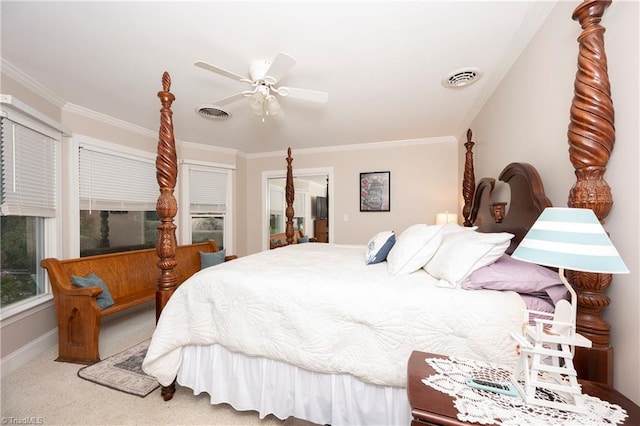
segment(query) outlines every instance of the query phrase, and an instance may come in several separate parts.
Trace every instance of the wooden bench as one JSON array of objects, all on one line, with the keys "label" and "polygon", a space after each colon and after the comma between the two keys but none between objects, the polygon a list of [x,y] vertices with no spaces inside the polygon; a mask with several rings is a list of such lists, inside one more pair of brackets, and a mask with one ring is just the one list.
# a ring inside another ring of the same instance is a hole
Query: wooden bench
[{"label": "wooden bench", "polygon": [[[286,233],[279,233],[277,234],[272,234],[269,236],[270,240],[270,249],[286,246],[287,244]],[[297,239],[304,237],[302,231],[298,230],[294,231],[293,240],[292,244],[297,244]],[[309,237],[309,242],[314,242],[318,240],[313,237]]]},{"label": "wooden bench", "polygon": [[[49,258],[41,260],[41,266],[46,269],[51,283],[57,315],[59,355],[57,361],[91,364],[100,360],[99,351],[99,335],[101,318],[155,299],[157,283],[160,274],[156,249],[147,249],[60,260],[55,258]],[[214,241],[178,246],[176,252],[177,265],[175,271],[179,285],[200,269],[200,252],[215,252],[219,250]],[[84,277],[93,272],[105,282],[114,300],[114,304],[101,310],[96,302],[97,297],[103,290],[99,287],[80,288],[72,285],[72,275]],[[233,259],[238,256],[226,256],[224,261]]]}]

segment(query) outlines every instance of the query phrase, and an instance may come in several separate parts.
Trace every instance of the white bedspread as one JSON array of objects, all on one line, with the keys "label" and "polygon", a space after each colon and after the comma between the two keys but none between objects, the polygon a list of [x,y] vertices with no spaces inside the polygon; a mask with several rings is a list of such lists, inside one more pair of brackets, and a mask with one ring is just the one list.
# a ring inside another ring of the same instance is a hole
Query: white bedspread
[{"label": "white bedspread", "polygon": [[406,387],[406,363],[413,350],[481,359],[508,366],[516,365],[515,343],[508,333],[520,331],[525,304],[516,293],[487,290],[472,291],[436,287],[437,281],[422,270],[409,275],[393,276],[387,273],[386,262],[366,266],[364,258],[365,246],[308,243],[289,246],[244,257],[198,272],[177,289],[163,310],[142,367],[145,372],[157,378],[162,385],[170,385],[182,364],[182,346],[219,344],[231,351],[283,361],[313,371],[335,374],[347,373],[372,384]]}]

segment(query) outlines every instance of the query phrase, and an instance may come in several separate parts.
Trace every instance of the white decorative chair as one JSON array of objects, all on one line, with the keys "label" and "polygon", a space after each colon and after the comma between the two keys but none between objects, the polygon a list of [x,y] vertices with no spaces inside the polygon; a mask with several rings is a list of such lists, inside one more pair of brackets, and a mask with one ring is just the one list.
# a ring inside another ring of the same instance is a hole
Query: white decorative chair
[{"label": "white decorative chair", "polygon": [[579,412],[585,412],[581,388],[577,380],[577,375],[573,362],[573,346],[591,347],[591,341],[575,332],[575,318],[570,301],[561,300],[557,303],[554,315],[536,311],[525,311],[523,330],[523,335],[512,335],[520,346],[520,357],[514,373],[514,383],[526,403]]}]

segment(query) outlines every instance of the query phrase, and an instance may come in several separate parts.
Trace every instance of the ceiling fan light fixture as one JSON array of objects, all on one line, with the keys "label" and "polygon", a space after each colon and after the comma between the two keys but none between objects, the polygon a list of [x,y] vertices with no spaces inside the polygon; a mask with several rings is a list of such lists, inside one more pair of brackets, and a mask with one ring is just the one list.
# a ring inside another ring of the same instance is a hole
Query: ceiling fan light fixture
[{"label": "ceiling fan light fixture", "polygon": [[250,109],[257,115],[264,115],[266,106],[266,99],[270,96],[270,92],[268,87],[264,85],[259,85],[255,90],[253,94],[248,97]]},{"label": "ceiling fan light fixture", "polygon": [[222,109],[218,106],[210,104],[203,104],[195,107],[196,114],[203,118],[217,121],[226,120],[232,117],[232,114]]},{"label": "ceiling fan light fixture", "polygon": [[258,115],[262,115],[263,111],[264,103],[264,96],[260,93],[255,93],[249,97],[249,106],[252,111],[253,112]]},{"label": "ceiling fan light fixture", "polygon": [[278,115],[282,113],[282,110],[275,96],[273,95],[268,95],[265,99],[265,105],[264,112],[265,110],[265,115],[273,116]]},{"label": "ceiling fan light fixture", "polygon": [[454,71],[448,74],[442,81],[443,86],[450,88],[459,88],[468,86],[478,81],[482,77],[483,73],[479,69],[475,68],[467,68]]}]

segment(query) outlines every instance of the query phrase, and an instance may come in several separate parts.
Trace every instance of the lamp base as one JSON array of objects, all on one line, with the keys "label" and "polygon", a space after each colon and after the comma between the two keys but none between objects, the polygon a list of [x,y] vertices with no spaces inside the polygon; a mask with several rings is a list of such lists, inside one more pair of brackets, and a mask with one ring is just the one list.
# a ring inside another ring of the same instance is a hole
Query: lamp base
[{"label": "lamp base", "polygon": [[[513,382],[526,403],[580,413],[586,412],[580,385],[577,380],[577,373],[573,363],[574,347],[591,347],[591,341],[575,331],[575,323],[572,319],[572,308],[569,302],[561,299],[557,304],[553,315],[536,312],[538,316],[531,321],[531,311],[525,311],[525,321],[522,335],[512,334],[520,349],[520,357],[513,376]],[[545,315],[552,319],[544,319]]]},{"label": "lamp base", "polygon": [[[528,339],[524,336],[513,335],[520,346],[520,358],[513,375],[512,381],[527,404],[531,404],[580,413],[586,412],[580,385],[577,380],[577,373],[573,364],[572,346],[567,343],[545,342]],[[525,329],[525,335],[535,335],[535,328],[528,325]]]},{"label": "lamp base", "polygon": [[[587,408],[584,404],[584,400],[580,385],[572,385],[569,381],[557,382],[553,380],[547,380],[538,383],[538,387],[528,389],[519,381],[513,376],[512,382],[526,404],[535,405],[583,414],[587,412]],[[551,387],[564,389],[562,391],[556,390],[552,390]]]}]

